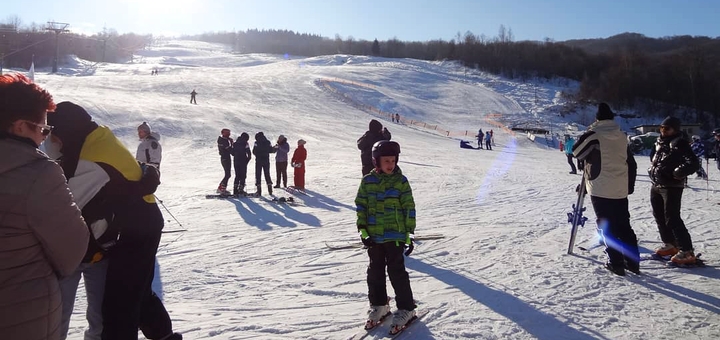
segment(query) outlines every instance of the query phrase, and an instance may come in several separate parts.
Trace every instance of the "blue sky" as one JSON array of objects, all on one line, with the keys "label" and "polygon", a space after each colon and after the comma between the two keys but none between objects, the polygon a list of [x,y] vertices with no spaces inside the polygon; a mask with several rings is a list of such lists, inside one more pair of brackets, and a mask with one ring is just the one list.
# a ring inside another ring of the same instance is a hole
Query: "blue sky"
[{"label": "blue sky", "polygon": [[608,0],[604,1],[582,0],[373,0],[65,0],[31,0],[27,1],[8,1],[1,6],[5,15],[0,18],[5,23],[10,16],[18,16],[25,25],[50,21],[70,23],[73,31],[91,34],[101,31],[103,27],[112,28],[121,33],[133,32],[172,35],[250,29],[288,29],[298,32],[319,34],[328,38],[338,34],[344,38],[387,40],[394,37],[407,41],[424,41],[434,39],[451,40],[459,31],[463,34],[467,31],[492,37],[496,35],[501,24],[512,29],[516,40],[541,40],[547,37],[557,40],[606,37],[625,32],[636,32],[652,37],[679,35],[704,35],[714,37],[720,36],[720,0]]}]

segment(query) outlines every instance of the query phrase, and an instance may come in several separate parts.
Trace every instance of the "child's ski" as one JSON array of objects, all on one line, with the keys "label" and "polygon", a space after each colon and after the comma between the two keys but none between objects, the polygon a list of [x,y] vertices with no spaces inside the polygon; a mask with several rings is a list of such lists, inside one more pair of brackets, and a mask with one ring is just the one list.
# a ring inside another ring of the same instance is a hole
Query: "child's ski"
[{"label": "child's ski", "polygon": [[[406,332],[406,330],[414,324],[420,319],[423,317],[428,314],[429,310],[427,309],[418,309],[415,316],[411,319],[405,325],[399,329],[394,333],[392,328],[389,333],[391,339],[395,339]],[[412,333],[405,333],[407,334],[412,337]]]},{"label": "child's ski", "polygon": [[[331,241],[329,242],[325,242],[326,247],[332,250],[337,250],[357,248],[363,248],[363,245],[361,241]],[[427,234],[425,235],[416,235],[414,240],[419,241],[428,240],[432,240],[445,238],[445,236],[441,234]]]}]

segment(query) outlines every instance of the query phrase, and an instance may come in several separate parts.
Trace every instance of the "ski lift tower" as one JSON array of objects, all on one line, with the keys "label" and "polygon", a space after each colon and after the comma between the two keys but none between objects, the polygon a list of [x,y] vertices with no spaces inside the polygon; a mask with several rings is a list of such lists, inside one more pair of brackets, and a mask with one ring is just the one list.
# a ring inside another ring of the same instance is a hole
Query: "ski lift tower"
[{"label": "ski lift tower", "polygon": [[59,51],[59,35],[64,32],[68,32],[67,28],[69,25],[68,23],[48,22],[48,27],[45,28],[45,30],[52,31],[56,33],[55,40],[56,50],[55,57],[53,63],[52,73],[57,73],[58,69]]}]

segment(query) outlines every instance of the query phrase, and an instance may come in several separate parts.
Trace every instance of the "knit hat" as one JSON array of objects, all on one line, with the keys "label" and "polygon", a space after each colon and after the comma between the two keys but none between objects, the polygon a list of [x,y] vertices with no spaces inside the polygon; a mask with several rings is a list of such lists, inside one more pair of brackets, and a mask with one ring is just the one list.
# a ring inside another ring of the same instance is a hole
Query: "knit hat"
[{"label": "knit hat", "polygon": [[140,125],[139,125],[137,129],[140,131],[144,131],[145,133],[149,135],[152,132],[150,127],[148,123],[146,122],[144,122]]},{"label": "knit hat", "polygon": [[598,105],[598,110],[596,114],[596,120],[610,120],[614,119],[615,114],[613,113],[608,104],[603,102]]},{"label": "knit hat", "polygon": [[675,131],[679,133],[681,125],[681,121],[677,118],[676,117],[668,116],[662,121],[661,126],[666,126],[671,128]]},{"label": "knit hat", "polygon": [[287,138],[283,135],[279,135],[278,140],[279,141],[287,141]]},{"label": "knit hat", "polygon": [[378,121],[374,119],[372,119],[369,124],[369,131],[378,132],[383,128],[382,124]]},{"label": "knit hat", "polygon": [[47,124],[53,126],[52,134],[60,139],[64,143],[72,137],[80,134],[79,132],[84,132],[88,129],[92,122],[92,118],[83,108],[78,105],[68,101],[58,103],[54,112],[47,115]]},{"label": "knit hat", "polygon": [[305,145],[306,143],[306,141],[302,139],[301,139],[297,141],[298,145]]}]

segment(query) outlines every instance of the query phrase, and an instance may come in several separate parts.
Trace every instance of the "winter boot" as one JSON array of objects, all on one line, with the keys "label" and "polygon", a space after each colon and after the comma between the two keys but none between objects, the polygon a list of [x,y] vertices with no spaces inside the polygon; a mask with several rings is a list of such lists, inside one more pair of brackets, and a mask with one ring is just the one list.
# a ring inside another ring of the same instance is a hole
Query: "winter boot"
[{"label": "winter boot", "polygon": [[625,269],[637,275],[640,275],[640,267],[639,262],[636,261],[628,258],[626,258],[625,261]]},{"label": "winter boot", "polygon": [[624,266],[620,266],[612,264],[608,262],[608,263],[605,264],[605,268],[607,269],[613,273],[620,276],[625,276],[625,270]]},{"label": "winter boot", "polygon": [[676,255],[679,251],[675,245],[667,243],[666,242],[663,246],[659,247],[654,250],[656,255],[663,257],[664,256],[671,256]]},{"label": "winter boot", "polygon": [[399,309],[393,314],[393,318],[392,323],[390,327],[390,334],[395,334],[399,332],[414,318],[416,314],[416,310],[407,310]]},{"label": "winter boot", "polygon": [[681,250],[671,258],[671,262],[678,264],[695,264],[696,262],[696,256],[695,256],[693,251],[687,251]]},{"label": "winter boot", "polygon": [[271,197],[273,194],[273,189],[272,191],[273,187],[272,184],[268,184],[268,193]]},{"label": "winter boot", "polygon": [[261,185],[257,185],[256,187],[256,191],[255,196],[261,196],[262,194],[262,187]]},{"label": "winter boot", "polygon": [[226,186],[225,186],[221,184],[218,188],[216,192],[221,195],[224,196],[230,196],[231,194],[230,192],[226,190]]},{"label": "winter boot", "polygon": [[370,329],[376,326],[382,322],[385,318],[391,314],[389,305],[384,305],[380,306],[371,306],[368,312],[368,318],[365,325],[365,329]]}]

